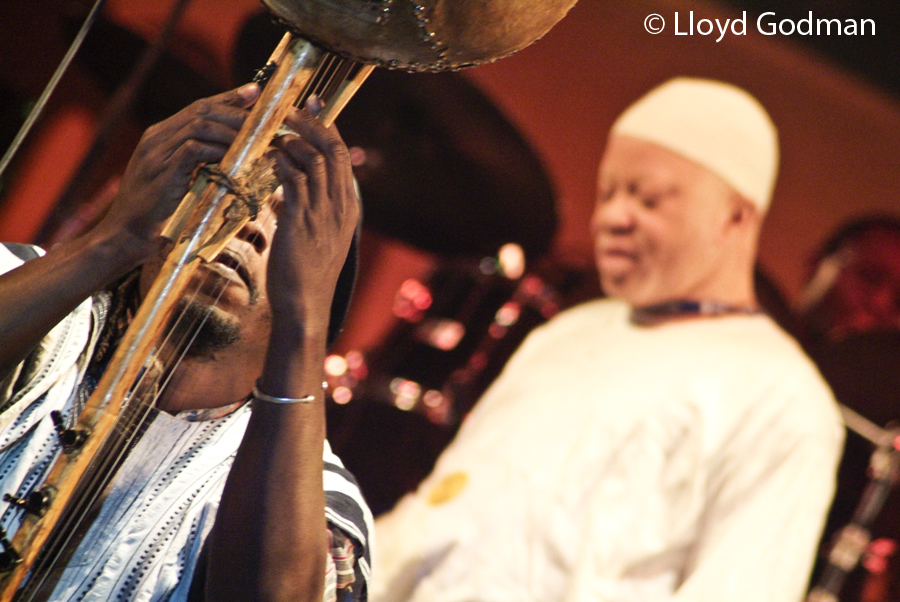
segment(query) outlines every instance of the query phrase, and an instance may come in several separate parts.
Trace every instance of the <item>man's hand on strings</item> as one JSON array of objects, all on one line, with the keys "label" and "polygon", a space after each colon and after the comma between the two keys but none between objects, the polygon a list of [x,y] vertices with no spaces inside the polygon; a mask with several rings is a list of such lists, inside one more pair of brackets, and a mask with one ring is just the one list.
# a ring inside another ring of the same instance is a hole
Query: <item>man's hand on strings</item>
[{"label": "man's hand on strings", "polygon": [[213,97],[196,101],[173,116],[147,129],[136,148],[123,175],[119,190],[108,213],[98,227],[111,235],[125,235],[123,251],[127,251],[130,262],[136,265],[158,252],[162,244],[160,234],[168,217],[172,214],[187,191],[197,167],[203,164],[221,161],[249,113],[248,109],[259,97],[259,88],[254,84],[249,84]]},{"label": "man's hand on strings", "polygon": [[303,322],[308,332],[324,333],[327,329],[331,299],[357,225],[360,211],[353,181],[349,151],[334,126],[326,128],[313,117],[322,107],[314,100],[307,103],[305,110],[292,112],[284,122],[299,135],[282,135],[273,142],[269,155],[275,159],[275,171],[281,183],[281,191],[276,193],[278,227],[272,245],[267,278],[270,301],[273,310]]}]

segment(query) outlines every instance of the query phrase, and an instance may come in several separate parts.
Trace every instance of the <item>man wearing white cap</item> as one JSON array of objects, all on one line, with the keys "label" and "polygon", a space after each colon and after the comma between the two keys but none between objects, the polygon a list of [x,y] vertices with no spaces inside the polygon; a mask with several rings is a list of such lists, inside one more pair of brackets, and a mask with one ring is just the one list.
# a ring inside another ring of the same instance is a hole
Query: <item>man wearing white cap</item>
[{"label": "man wearing white cap", "polygon": [[380,549],[374,570],[373,600],[450,601],[800,601],[831,497],[843,432],[831,392],[797,345],[758,309],[751,282],[757,239],[777,175],[778,135],[763,107],[743,90],[717,82],[679,78],[662,85],[632,105],[614,124],[599,171],[597,203],[592,224],[598,269],[607,299],[584,304],[564,313],[532,333],[476,407],[427,480],[376,525]]}]

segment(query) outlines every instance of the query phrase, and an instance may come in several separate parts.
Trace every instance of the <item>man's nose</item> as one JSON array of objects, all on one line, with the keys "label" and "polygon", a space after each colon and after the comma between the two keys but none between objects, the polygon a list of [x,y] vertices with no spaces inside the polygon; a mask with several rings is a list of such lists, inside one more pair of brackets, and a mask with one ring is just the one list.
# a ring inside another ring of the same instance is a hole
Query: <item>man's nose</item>
[{"label": "man's nose", "polygon": [[618,232],[628,232],[635,226],[635,215],[633,205],[625,194],[618,192],[607,198],[597,202],[592,218],[592,230],[596,233],[601,231]]},{"label": "man's nose", "polygon": [[253,246],[257,253],[262,254],[268,247],[270,243],[269,237],[267,233],[267,227],[269,224],[264,223],[264,220],[271,220],[275,217],[267,212],[262,212],[256,218],[245,223],[235,237]]}]

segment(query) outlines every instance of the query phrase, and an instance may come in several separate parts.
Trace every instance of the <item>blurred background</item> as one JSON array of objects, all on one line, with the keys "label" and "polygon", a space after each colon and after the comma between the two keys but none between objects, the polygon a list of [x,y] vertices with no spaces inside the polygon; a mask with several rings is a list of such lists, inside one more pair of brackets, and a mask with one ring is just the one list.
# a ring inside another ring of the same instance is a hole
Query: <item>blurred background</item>
[{"label": "blurred background", "polygon": [[[891,1],[801,0],[790,3],[759,0],[582,0],[540,41],[510,58],[459,73],[413,74],[377,70],[337,121],[352,154],[365,208],[361,263],[356,294],[342,335],[329,358],[329,435],[334,447],[358,476],[376,513],[387,509],[424,476],[471,406],[528,331],[564,308],[599,294],[587,224],[593,207],[595,173],[611,121],[636,97],[672,75],[724,78],[751,91],[770,110],[782,139],[781,174],[762,236],[758,275],[762,300],[767,309],[839,373],[828,380],[850,380],[844,399],[881,426],[900,415],[892,384],[853,402],[859,382],[880,382],[899,371],[894,339],[854,346],[809,333],[803,318],[810,310],[809,282],[823,258],[822,247],[839,227],[862,216],[900,216],[900,4]],[[46,110],[0,182],[0,240],[50,244],[77,234],[96,220],[115,191],[118,177],[143,129],[196,99],[246,82],[262,66],[282,34],[255,0],[109,0]],[[0,147],[6,149],[93,5],[84,0],[4,0],[0,5]],[[820,18],[875,21],[876,35],[761,36],[755,29],[756,16],[768,10],[782,19]],[[747,35],[674,36],[674,12],[682,18],[735,19],[747,13]],[[655,36],[644,30],[644,19],[653,12],[664,17],[667,29]],[[885,323],[850,334],[900,329],[896,316]],[[900,315],[900,259],[891,304]],[[865,482],[865,458],[854,474]],[[860,347],[880,359],[861,359]],[[862,485],[847,487],[851,499]]]}]

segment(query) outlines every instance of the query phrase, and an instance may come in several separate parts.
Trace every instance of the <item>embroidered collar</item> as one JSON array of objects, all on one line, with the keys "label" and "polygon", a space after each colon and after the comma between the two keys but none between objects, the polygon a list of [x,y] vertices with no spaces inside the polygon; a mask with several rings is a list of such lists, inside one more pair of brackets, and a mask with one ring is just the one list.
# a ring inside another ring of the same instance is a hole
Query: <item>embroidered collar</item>
[{"label": "embroidered collar", "polygon": [[633,324],[642,325],[650,325],[657,324],[670,318],[699,316],[710,317],[739,314],[748,315],[760,314],[763,310],[754,306],[738,306],[711,301],[675,300],[647,306],[632,308],[630,319]]}]

